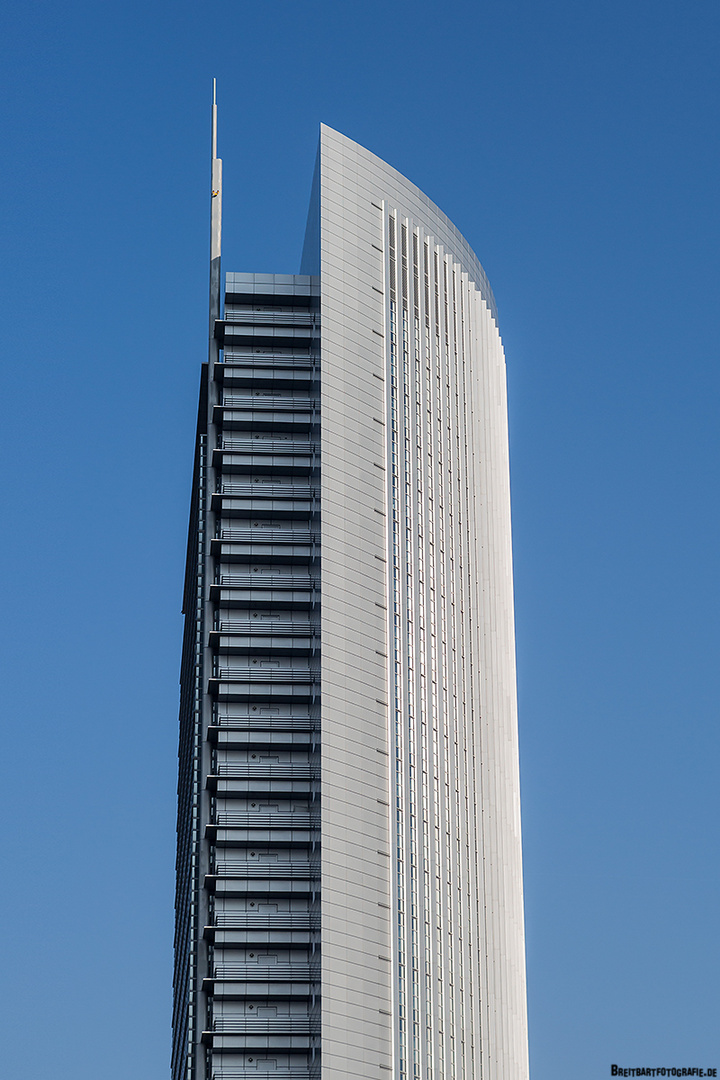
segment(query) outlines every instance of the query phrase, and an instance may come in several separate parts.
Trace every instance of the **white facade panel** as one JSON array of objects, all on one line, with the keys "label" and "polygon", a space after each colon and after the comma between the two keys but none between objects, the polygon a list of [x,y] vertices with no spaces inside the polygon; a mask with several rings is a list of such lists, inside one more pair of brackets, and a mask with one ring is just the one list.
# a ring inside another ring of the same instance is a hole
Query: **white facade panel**
[{"label": "white facade panel", "polygon": [[323,126],[319,162],[321,316],[322,698],[322,1070],[324,1080],[392,1076],[398,1080],[524,1080],[528,1075],[505,366],[492,294],[477,259],[453,225],[420,191],[369,152]]}]

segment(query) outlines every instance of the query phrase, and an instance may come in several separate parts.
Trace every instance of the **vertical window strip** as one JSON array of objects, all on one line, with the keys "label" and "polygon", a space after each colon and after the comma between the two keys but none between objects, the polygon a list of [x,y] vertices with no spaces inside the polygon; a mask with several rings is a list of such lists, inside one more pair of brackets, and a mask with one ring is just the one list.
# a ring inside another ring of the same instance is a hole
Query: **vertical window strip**
[{"label": "vertical window strip", "polygon": [[[448,510],[446,476],[450,463],[448,458],[445,431],[447,411],[446,402],[447,341],[442,349],[441,326],[439,322],[437,342],[437,387],[438,491],[437,533],[439,544],[439,599],[440,673],[441,689],[440,700],[442,723],[442,742],[445,776],[449,775],[453,765],[451,750],[451,723],[448,687],[448,646],[449,642],[447,609],[449,593],[446,569],[447,551],[445,521]],[[444,865],[443,883],[446,935],[446,948],[449,975],[447,1028],[450,1060],[450,1076],[455,1077],[456,1049],[456,984],[454,898],[452,883],[452,814],[450,786],[446,783],[444,787],[443,826]],[[439,311],[447,312],[444,284],[437,273],[436,290]],[[439,271],[439,253],[436,252],[436,267]]]},{"label": "vertical window strip", "polygon": [[[479,741],[479,718],[475,710],[476,692],[476,676],[475,659],[478,647],[473,616],[473,570],[474,560],[472,554],[473,536],[471,523],[473,510],[471,488],[474,478],[467,450],[465,445],[465,467],[469,482],[466,486],[466,527],[467,555],[465,571],[465,586],[468,596],[468,616],[467,665],[469,732],[471,748],[471,790],[473,798],[471,816],[476,880],[481,887],[473,899],[473,916],[475,971],[477,987],[474,1015],[476,1026],[472,1060],[477,1062],[476,1068],[481,1069],[483,1052],[482,1023],[483,989],[481,985],[481,951],[485,952],[481,911],[482,907],[482,840],[480,830],[481,810],[478,801],[480,779],[477,773],[477,755],[475,751]],[[470,388],[474,372],[474,356],[476,295],[470,282],[466,279],[461,297],[463,304],[461,311],[464,320],[463,337],[465,345],[463,355],[464,382],[467,389],[463,404],[466,431],[473,422]]]},{"label": "vertical window strip", "polygon": [[[450,564],[452,608],[452,637],[456,660],[452,665],[455,724],[455,802],[456,824],[455,832],[457,865],[458,963],[460,1039],[467,1051],[472,1029],[469,1013],[471,1005],[472,984],[466,969],[468,937],[466,892],[469,880],[469,867],[466,848],[469,827],[465,795],[467,788],[467,757],[464,679],[464,646],[462,556],[462,537],[461,489],[465,478],[461,461],[460,446],[461,427],[459,408],[460,388],[457,277],[458,268],[448,257],[446,263],[449,274],[449,293],[447,298],[451,305],[450,331],[452,364],[448,366],[449,385],[448,400],[448,429],[454,429],[455,438],[448,432],[449,452],[451,456],[450,472],[455,481],[451,486],[449,516],[451,560]],[[467,1058],[463,1052],[463,1070]]]},{"label": "vertical window strip", "polygon": [[419,237],[416,229],[413,233],[413,309],[414,319],[419,323],[420,313],[420,299],[419,276]]},{"label": "vertical window strip", "polygon": [[425,310],[424,309],[428,346],[429,344],[431,310],[430,297],[430,261],[429,244],[427,240],[423,243],[423,266],[424,288]]},{"label": "vertical window strip", "polygon": [[441,826],[440,791],[442,771],[440,747],[439,710],[437,686],[437,650],[438,646],[436,593],[435,494],[436,460],[433,417],[435,384],[431,329],[431,301],[429,244],[425,243],[426,327],[425,350],[426,385],[425,390],[425,409],[427,493],[426,511],[428,524],[426,544],[428,568],[427,580],[429,609],[428,625],[429,633],[429,647],[428,667],[430,679],[430,700],[432,783],[433,809],[432,818],[434,885],[432,906],[436,940],[437,976],[436,986],[437,1016],[437,1057],[440,1075],[445,1075],[445,961],[443,945],[444,922],[440,884],[442,871],[440,830]]},{"label": "vertical window strip", "polygon": [[396,225],[394,216],[390,214],[389,219],[389,289],[391,302],[396,303]]},{"label": "vertical window strip", "polygon": [[422,418],[422,393],[423,381],[421,367],[421,306],[419,254],[420,242],[419,233],[416,229],[413,233],[413,300],[414,322],[414,397],[416,510],[418,575],[418,654],[420,659],[419,700],[420,746],[422,785],[421,827],[422,831],[422,896],[425,1053],[425,1080],[434,1080],[434,1007],[431,916],[430,867],[429,779],[432,766],[429,757],[427,683],[425,672],[426,638],[425,576],[424,541],[424,489],[423,480],[424,446]]},{"label": "vertical window strip", "polygon": [[440,774],[443,779],[443,797],[440,802],[439,829],[439,866],[441,877],[438,884],[438,907],[442,914],[440,935],[448,977],[447,994],[443,1019],[445,1070],[450,1076],[455,1077],[455,1036],[454,1025],[455,1009],[452,898],[449,883],[451,879],[449,862],[450,848],[450,822],[449,789],[445,780],[451,765],[449,750],[449,725],[447,691],[447,647],[445,559],[445,471],[447,467],[443,434],[443,393],[444,355],[441,343],[441,302],[440,251],[436,247],[434,252],[435,342],[434,386],[435,452],[437,498],[435,536],[436,540],[437,594],[436,612],[437,628],[437,647],[435,661],[436,680],[440,683],[437,697]]},{"label": "vertical window strip", "polygon": [[456,677],[459,713],[462,719],[459,729],[459,761],[461,781],[458,812],[462,827],[460,846],[464,871],[460,885],[462,949],[463,1025],[463,1038],[465,1045],[465,1055],[469,1060],[469,1071],[472,1076],[473,1016],[473,987],[470,951],[471,933],[470,914],[471,910],[470,895],[471,863],[469,843],[470,831],[468,799],[468,772],[465,643],[465,613],[467,609],[463,575],[465,518],[463,504],[463,488],[467,486],[462,449],[465,437],[460,404],[464,389],[462,377],[461,292],[460,267],[453,262],[451,269],[452,281],[452,329],[454,345],[454,387],[456,500],[456,565],[455,570],[456,596],[457,644],[459,659]]},{"label": "vertical window strip", "polygon": [[419,1023],[420,1001],[418,939],[418,845],[417,740],[415,694],[415,639],[413,581],[413,541],[415,526],[412,503],[411,428],[410,406],[411,396],[409,325],[408,224],[404,221],[401,226],[402,363],[403,412],[402,419],[403,452],[402,461],[404,537],[405,601],[404,623],[407,654],[407,670],[405,674],[406,748],[406,761],[409,855],[406,864],[406,886],[410,900],[407,949],[410,962],[410,987],[412,1002],[412,1052],[414,1080],[420,1080],[420,1027]]},{"label": "vertical window strip", "polygon": [[468,864],[473,870],[468,882],[467,909],[471,1033],[470,1042],[470,1065],[472,1075],[480,1068],[479,1053],[481,1042],[481,1033],[479,1025],[479,985],[480,973],[478,959],[480,942],[476,914],[476,897],[471,894],[471,881],[477,884],[479,873],[477,827],[476,823],[475,730],[472,660],[472,599],[470,577],[470,517],[469,494],[472,481],[468,461],[468,437],[469,433],[468,400],[470,393],[469,280],[463,272],[459,278],[459,328],[461,385],[463,390],[461,416],[463,435],[461,446],[461,466],[464,478],[463,503],[464,513],[462,573],[462,588],[465,599],[465,614],[463,620],[463,672],[465,685],[466,789],[466,807]]}]

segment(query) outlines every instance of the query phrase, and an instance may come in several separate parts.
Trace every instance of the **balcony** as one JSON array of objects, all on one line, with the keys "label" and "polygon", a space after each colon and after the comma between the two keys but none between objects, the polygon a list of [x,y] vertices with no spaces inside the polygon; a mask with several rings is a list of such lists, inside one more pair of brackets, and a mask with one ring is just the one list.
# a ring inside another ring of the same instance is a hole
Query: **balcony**
[{"label": "balcony", "polygon": [[213,873],[214,877],[257,878],[308,879],[314,877],[319,872],[312,868],[305,854],[304,861],[290,862],[262,862],[258,859],[226,860],[217,862]]},{"label": "balcony", "polygon": [[312,499],[318,492],[309,484],[276,483],[257,479],[251,483],[238,481],[223,482],[217,494],[228,495],[244,498],[255,498],[259,497],[301,499]]},{"label": "balcony", "polygon": [[312,454],[316,448],[312,442],[307,440],[292,439],[288,437],[281,439],[256,436],[252,438],[223,438],[221,447],[214,452],[230,451],[257,454],[271,454],[275,453],[292,454]]},{"label": "balcony", "polygon": [[313,312],[293,310],[288,311],[266,310],[253,310],[245,308],[230,308],[225,311],[225,322],[234,324],[263,325],[312,326],[315,321],[319,322],[319,318]]},{"label": "balcony", "polygon": [[307,572],[309,566],[317,554],[311,544],[288,543],[282,544],[267,542],[258,537],[251,542],[237,542],[215,539],[211,540],[211,552],[220,564],[240,564],[238,570],[251,564],[258,569],[252,572],[268,572],[272,566],[282,567],[287,571],[298,570]]},{"label": "balcony", "polygon": [[314,841],[319,841],[320,833],[310,829],[294,829],[276,827],[268,828],[225,828],[208,824],[206,828],[206,835],[217,848],[228,849],[244,849],[252,847],[293,849],[297,850],[309,848]]},{"label": "balcony", "polygon": [[225,980],[236,979],[247,982],[259,980],[264,982],[270,979],[288,981],[309,981],[319,978],[321,965],[308,963],[289,963],[261,964],[254,964],[223,964],[215,965],[212,975],[213,979]]},{"label": "balcony", "polygon": [[297,929],[319,929],[319,917],[314,917],[308,912],[271,912],[263,913],[258,911],[254,914],[247,915],[242,913],[215,911],[214,924],[209,930],[222,929],[248,929],[253,930],[259,927],[267,928],[272,930]]},{"label": "balcony", "polygon": [[214,673],[214,677],[231,681],[265,681],[269,679],[278,682],[298,681],[303,682],[315,682],[319,677],[319,670],[314,670],[310,668],[311,660],[306,657],[263,658],[255,661],[251,664],[240,656],[236,666],[229,667],[219,666]]},{"label": "balcony", "polygon": [[291,716],[280,717],[270,716],[222,716],[217,718],[216,724],[210,726],[208,730],[209,738],[219,743],[230,745],[230,736],[248,731],[254,732],[260,724],[263,730],[284,732],[293,731],[301,731],[306,732],[315,730],[315,725],[308,715],[295,717]]},{"label": "balcony", "polygon": [[277,433],[283,431],[303,433],[309,432],[316,422],[312,405],[309,401],[303,405],[299,402],[292,404],[290,408],[277,408],[266,400],[257,399],[248,399],[251,403],[244,407],[230,404],[214,406],[213,411],[213,424],[224,430],[245,430],[249,429]]},{"label": "balcony", "polygon": [[259,672],[256,677],[248,678],[241,674],[231,678],[221,679],[214,677],[208,678],[208,691],[219,701],[245,703],[256,703],[253,708],[267,704],[278,705],[312,704],[320,692],[316,683],[312,678],[302,680],[295,676],[277,679],[270,673]]},{"label": "balcony", "polygon": [[252,472],[282,475],[284,473],[301,476],[307,476],[317,464],[311,454],[295,453],[286,446],[286,452],[261,453],[254,449],[243,451],[233,451],[217,448],[213,452],[213,464],[216,469],[221,469],[225,473],[243,473]]},{"label": "balcony", "polygon": [[235,360],[232,364],[227,361],[216,366],[215,373],[217,378],[222,381],[223,385],[231,389],[250,390],[261,388],[265,390],[296,390],[309,391],[313,389],[318,379],[318,374],[306,355],[301,367],[296,362],[291,365],[276,364],[266,362],[262,365]]},{"label": "balcony", "polygon": [[209,645],[216,653],[226,657],[232,655],[245,656],[248,664],[247,657],[251,655],[258,656],[267,656],[281,658],[287,662],[295,658],[306,658],[306,664],[309,664],[311,656],[319,648],[319,634],[316,642],[310,633],[303,635],[246,633],[222,634],[212,630],[209,635]]},{"label": "balcony", "polygon": [[218,797],[231,798],[242,798],[272,796],[273,799],[308,799],[313,792],[314,779],[300,779],[294,774],[283,777],[274,774],[270,777],[266,769],[257,770],[257,775],[237,778],[229,778],[212,775],[207,778],[207,788],[215,791]]},{"label": "balcony", "polygon": [[[269,779],[309,779],[313,777],[316,771],[311,765],[304,763],[278,763],[268,762],[259,759],[255,762],[246,764],[242,763],[220,762],[216,778],[253,779],[259,776]],[[208,780],[214,778],[208,776]]]},{"label": "balcony", "polygon": [[297,947],[308,951],[318,930],[304,929],[272,929],[259,926],[248,929],[224,929],[206,926],[204,932],[205,939],[213,942],[218,949],[242,949],[251,948],[267,950]]},{"label": "balcony", "polygon": [[271,568],[259,569],[251,573],[229,574],[221,574],[219,580],[216,584],[225,587],[259,589],[263,588],[313,590],[316,585],[316,580],[307,573],[285,573],[276,571]]},{"label": "balcony", "polygon": [[292,876],[278,877],[269,876],[261,877],[243,876],[239,877],[207,874],[204,881],[205,888],[211,893],[220,898],[247,898],[254,897],[258,900],[301,899],[308,903],[313,894],[319,892],[319,880],[311,879],[308,874],[301,878]]},{"label": "balcony", "polygon": [[[306,376],[320,365],[309,351],[297,352],[290,352],[273,349],[264,350],[257,348],[248,348],[241,344],[227,347],[222,361],[215,370],[216,378],[224,380],[233,377],[233,373],[257,369],[270,371],[275,375],[291,378],[296,371],[301,378]],[[226,320],[234,326],[238,325],[232,320]]]},{"label": "balcony", "polygon": [[[304,1065],[295,1070],[280,1069],[269,1071],[255,1071],[250,1075],[253,1080],[320,1080],[320,1073],[317,1065],[313,1070],[308,1066]],[[214,1065],[212,1073],[212,1080],[248,1080],[248,1072],[235,1068],[228,1069]]]},{"label": "balcony", "polygon": [[[302,1000],[310,998],[313,991],[317,992],[317,984],[296,981],[276,982],[270,980],[264,983],[251,981],[244,982],[227,980],[216,980],[209,978],[203,980],[203,990],[217,998],[226,998],[232,1000],[267,998]],[[282,1080],[289,1076],[296,1080],[307,1080],[307,1070],[297,1073],[280,1072],[262,1073],[259,1077],[252,1074],[252,1080],[263,1080],[267,1076],[268,1080]],[[231,1074],[247,1080],[247,1072]],[[219,1077],[219,1073],[215,1070],[214,1077]]]},{"label": "balcony", "polygon": [[[221,732],[234,731],[243,732],[260,728],[269,731],[308,731],[315,730],[315,724],[311,719],[307,710],[301,708],[296,712],[292,706],[286,715],[252,715],[218,716],[216,721],[209,729],[211,737],[218,738]],[[256,710],[248,710],[254,714]]]},{"label": "balcony", "polygon": [[301,812],[292,812],[288,813],[276,812],[270,814],[250,811],[245,813],[239,812],[232,813],[224,812],[217,813],[215,822],[210,827],[274,828],[294,828],[307,829],[320,826],[319,820],[314,818],[309,814]]},{"label": "balcony", "polygon": [[281,618],[270,617],[261,619],[229,620],[220,621],[218,630],[211,632],[249,634],[256,636],[270,636],[286,634],[296,637],[312,637],[316,631],[307,619],[290,620]]},{"label": "balcony", "polygon": [[319,506],[318,500],[311,498],[306,500],[286,498],[275,498],[258,493],[243,497],[215,493],[212,497],[212,508],[227,518],[237,517],[257,519],[286,519],[290,525],[293,520],[301,519],[306,530],[308,521]]},{"label": "balcony", "polygon": [[275,349],[263,350],[259,348],[249,348],[241,344],[227,347],[222,361],[215,369],[216,379],[225,379],[231,376],[232,371],[239,369],[241,371],[257,366],[277,372],[282,369],[288,369],[288,376],[294,371],[304,374],[310,371],[319,369],[319,362],[309,351],[297,352],[280,351]]},{"label": "balcony", "polygon": [[319,590],[312,588],[301,589],[290,586],[277,586],[273,584],[266,587],[231,585],[210,585],[210,599],[219,607],[228,609],[237,608],[258,610],[283,609],[309,609],[319,602]]},{"label": "balcony", "polygon": [[310,751],[319,746],[319,733],[314,733],[310,730],[265,730],[264,720],[254,722],[263,725],[262,729],[257,728],[241,730],[237,732],[220,731],[216,728],[211,729],[210,739],[220,749],[263,750]]},{"label": "balcony", "polygon": [[309,1015],[301,1016],[247,1017],[219,1018],[213,1021],[212,1031],[224,1033],[310,1033],[312,1022]]},{"label": "balcony", "polygon": [[220,539],[224,541],[243,542],[262,544],[270,543],[282,545],[309,544],[317,539],[311,530],[290,525],[286,528],[280,528],[256,526],[252,527],[226,527],[221,529]]}]

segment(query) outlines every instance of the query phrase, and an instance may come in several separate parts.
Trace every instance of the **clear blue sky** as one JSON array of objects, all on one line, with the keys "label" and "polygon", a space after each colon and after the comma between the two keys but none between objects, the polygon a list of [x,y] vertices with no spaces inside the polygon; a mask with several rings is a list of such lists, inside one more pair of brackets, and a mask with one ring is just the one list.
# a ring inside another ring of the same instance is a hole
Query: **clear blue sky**
[{"label": "clear blue sky", "polygon": [[0,545],[3,750],[1,757],[0,1074],[16,1080],[154,1080],[168,1076],[173,902],[175,771],[181,592],[199,366],[206,352],[209,100],[212,75],[219,81],[220,147],[225,169],[225,269],[296,272],[320,120],[384,157],[442,206],[479,253],[497,296],[509,370],[532,1080],[601,1080],[613,1064],[720,1067],[718,888],[718,640],[719,172],[718,2],[531,0],[228,2],[35,2],[6,4],[0,27],[2,262],[1,495],[5,524]]}]

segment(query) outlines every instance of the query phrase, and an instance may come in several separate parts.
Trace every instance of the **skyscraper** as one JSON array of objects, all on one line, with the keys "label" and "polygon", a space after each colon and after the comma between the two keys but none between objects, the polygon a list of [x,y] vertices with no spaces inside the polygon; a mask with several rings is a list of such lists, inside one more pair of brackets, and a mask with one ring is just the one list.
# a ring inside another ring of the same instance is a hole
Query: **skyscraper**
[{"label": "skyscraper", "polygon": [[173,1080],[375,1080],[524,1080],[528,1076],[505,365],[493,294],[477,258],[450,220],[419,190],[369,151],[322,126],[300,276],[227,273],[221,309],[220,270],[221,175],[213,138],[210,356],[202,375],[188,547],[181,688]]}]

